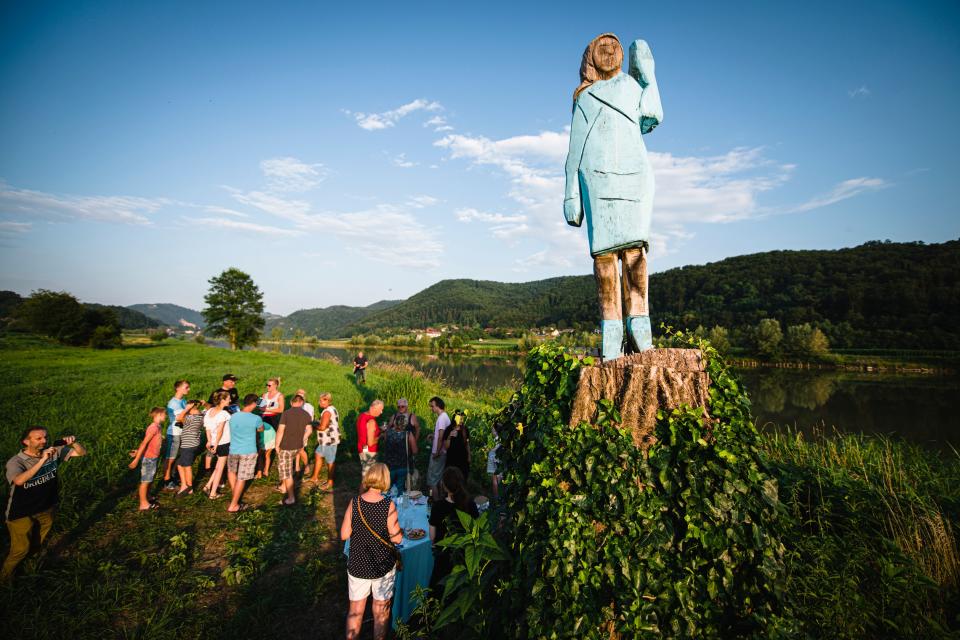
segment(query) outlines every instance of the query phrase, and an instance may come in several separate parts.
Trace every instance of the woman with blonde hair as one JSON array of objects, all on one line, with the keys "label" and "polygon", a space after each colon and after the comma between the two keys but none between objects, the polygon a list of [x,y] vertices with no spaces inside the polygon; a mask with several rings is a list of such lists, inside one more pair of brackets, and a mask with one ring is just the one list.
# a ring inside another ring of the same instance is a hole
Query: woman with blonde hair
[{"label": "woman with blonde hair", "polygon": [[262,432],[263,450],[262,472],[263,477],[269,477],[272,451],[276,448],[275,439],[280,417],[285,409],[285,396],[278,390],[282,380],[278,377],[268,379],[266,386],[267,390],[260,400],[259,405],[264,425],[264,431]]},{"label": "woman with blonde hair", "polygon": [[385,638],[396,576],[396,563],[399,552],[394,545],[402,542],[402,535],[395,506],[391,500],[382,494],[390,488],[390,471],[385,464],[375,463],[365,472],[362,485],[364,492],[352,501],[344,516],[341,528],[341,539],[350,541],[348,564],[348,587],[350,604],[346,625],[346,638],[351,639],[357,638],[361,630],[363,616],[368,596],[373,595],[374,638],[379,639]]}]

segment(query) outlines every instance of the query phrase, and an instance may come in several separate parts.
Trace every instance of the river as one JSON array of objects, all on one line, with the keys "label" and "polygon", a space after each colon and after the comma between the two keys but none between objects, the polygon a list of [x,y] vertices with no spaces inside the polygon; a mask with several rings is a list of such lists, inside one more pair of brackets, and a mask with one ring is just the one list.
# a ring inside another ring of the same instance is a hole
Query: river
[{"label": "river", "polygon": [[[754,368],[736,370],[749,394],[756,423],[762,429],[794,428],[809,435],[816,430],[831,433],[834,429],[849,433],[886,434],[942,450],[952,446],[960,449],[960,416],[953,404],[960,395],[960,377],[923,374],[908,375],[791,369]],[[489,390],[512,385],[522,374],[522,360],[512,356],[482,356],[462,354],[437,355],[414,351],[364,349],[372,369],[382,362],[405,363],[452,388],[478,388]],[[352,362],[355,351],[342,348],[283,345],[280,351],[319,358],[335,358],[345,364]],[[276,346],[264,345],[261,350],[276,350]]]}]

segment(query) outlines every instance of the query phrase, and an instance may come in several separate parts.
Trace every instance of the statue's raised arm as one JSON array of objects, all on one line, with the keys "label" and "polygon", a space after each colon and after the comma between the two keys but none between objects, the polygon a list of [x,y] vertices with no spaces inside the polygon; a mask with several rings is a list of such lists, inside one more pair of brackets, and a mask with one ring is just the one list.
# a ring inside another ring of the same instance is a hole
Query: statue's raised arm
[{"label": "statue's raised arm", "polygon": [[641,123],[641,133],[647,134],[663,121],[663,113],[655,73],[655,65],[652,53],[647,42],[639,38],[631,44],[629,52],[629,74],[638,82],[642,89],[640,104]]},{"label": "statue's raised arm", "polygon": [[623,48],[613,33],[605,33],[593,39],[584,52],[580,68],[580,83],[575,91],[566,169],[564,216],[569,225],[580,226],[585,218],[601,308],[604,359],[612,359],[623,355],[625,314],[630,349],[641,351],[652,348],[652,334],[648,308],[646,255],[654,193],[654,179],[642,135],[652,130],[662,121],[662,111],[650,47],[642,40],[635,41],[630,49],[629,75],[623,73]]}]

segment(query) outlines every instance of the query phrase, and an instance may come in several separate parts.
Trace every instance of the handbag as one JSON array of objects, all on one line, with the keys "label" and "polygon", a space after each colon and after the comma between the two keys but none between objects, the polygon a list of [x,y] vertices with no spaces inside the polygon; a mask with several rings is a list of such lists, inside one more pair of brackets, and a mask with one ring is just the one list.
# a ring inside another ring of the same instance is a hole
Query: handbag
[{"label": "handbag", "polygon": [[388,547],[391,551],[394,557],[396,570],[399,572],[403,570],[403,563],[400,551],[391,543],[385,540],[370,527],[362,513],[361,502],[359,496],[357,499],[357,510],[364,525],[376,539]]}]

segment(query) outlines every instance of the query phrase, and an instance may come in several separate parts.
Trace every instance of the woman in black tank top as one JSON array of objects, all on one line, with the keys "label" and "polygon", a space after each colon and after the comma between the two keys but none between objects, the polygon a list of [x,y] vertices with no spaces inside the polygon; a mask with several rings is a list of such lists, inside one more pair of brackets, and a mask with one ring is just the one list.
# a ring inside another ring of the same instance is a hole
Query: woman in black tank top
[{"label": "woman in black tank top", "polygon": [[352,500],[344,516],[341,528],[341,539],[350,541],[348,561],[348,586],[351,594],[347,624],[347,638],[359,637],[367,596],[373,591],[374,638],[384,638],[389,619],[393,585],[392,578],[395,565],[394,546],[403,540],[395,507],[390,499],[382,495],[390,486],[390,475],[388,467],[381,463],[374,463],[364,476],[363,484],[364,492]]}]

